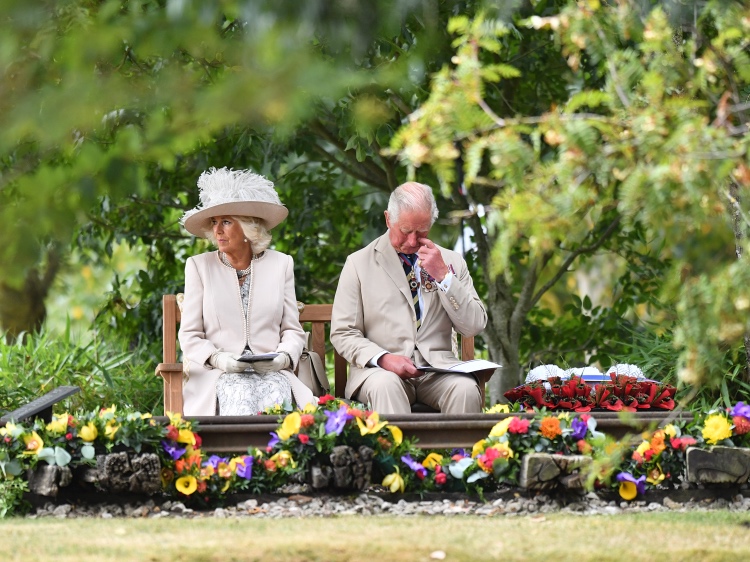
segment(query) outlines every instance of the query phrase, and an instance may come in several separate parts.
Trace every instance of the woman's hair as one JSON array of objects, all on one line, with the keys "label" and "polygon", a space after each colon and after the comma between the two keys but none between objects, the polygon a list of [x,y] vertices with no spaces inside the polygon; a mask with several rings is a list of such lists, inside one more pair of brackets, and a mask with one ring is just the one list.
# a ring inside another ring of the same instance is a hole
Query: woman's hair
[{"label": "woman's hair", "polygon": [[387,209],[389,218],[393,223],[398,223],[400,213],[402,210],[413,211],[429,211],[431,216],[431,226],[438,217],[438,211],[435,199],[431,188],[427,185],[415,182],[406,182],[395,189],[390,196]]},{"label": "woman's hair", "polygon": [[[255,217],[239,216],[232,216],[231,218],[239,223],[245,236],[251,244],[252,251],[254,255],[258,255],[267,249],[270,244],[272,237],[263,220]],[[217,245],[217,241],[212,229],[205,230],[205,236],[212,244]]]}]

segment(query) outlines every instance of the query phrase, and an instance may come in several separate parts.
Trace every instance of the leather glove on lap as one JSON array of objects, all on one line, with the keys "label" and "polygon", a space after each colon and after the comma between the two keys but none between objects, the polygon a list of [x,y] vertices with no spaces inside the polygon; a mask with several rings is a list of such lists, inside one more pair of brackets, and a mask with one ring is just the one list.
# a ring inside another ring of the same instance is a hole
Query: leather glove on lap
[{"label": "leather glove on lap", "polygon": [[235,373],[242,372],[248,368],[248,364],[236,360],[237,356],[228,352],[214,352],[211,356],[208,361],[209,364],[222,371],[229,373]]},{"label": "leather glove on lap", "polygon": [[290,361],[288,355],[281,353],[272,360],[254,362],[252,365],[253,370],[260,374],[265,374],[271,372],[277,372],[290,367]]}]

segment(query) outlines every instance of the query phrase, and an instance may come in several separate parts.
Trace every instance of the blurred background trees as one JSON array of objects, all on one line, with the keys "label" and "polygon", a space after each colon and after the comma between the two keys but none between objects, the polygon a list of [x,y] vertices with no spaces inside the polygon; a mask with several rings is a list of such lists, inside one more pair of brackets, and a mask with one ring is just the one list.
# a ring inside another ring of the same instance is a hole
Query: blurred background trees
[{"label": "blurred background trees", "polygon": [[[16,352],[24,345],[16,336],[45,328],[46,304],[59,303],[66,286],[78,287],[65,302],[70,312],[93,291],[97,317],[81,346],[108,345],[92,355],[132,353],[142,373],[150,373],[160,354],[160,295],[181,290],[185,257],[208,248],[179,229],[178,218],[197,203],[196,177],[208,166],[250,168],[274,180],[291,218],[274,231],[274,247],[295,257],[298,298],[307,302],[331,302],[344,257],[381,233],[388,193],[410,177],[434,186],[442,215],[432,236],[441,244],[464,250],[491,319],[480,345],[504,367],[491,382],[492,403],[537,363],[608,366],[629,360],[648,367],[648,376],[694,385],[706,381],[728,393],[747,390],[744,339],[749,301],[744,251],[750,171],[747,154],[750,66],[747,55],[750,14],[741,2],[402,0],[359,2],[307,1],[57,1],[29,3],[9,0],[0,23],[0,261],[0,325]],[[129,267],[81,292],[80,274],[111,267],[113,256]],[[90,375],[109,384],[119,361],[99,362]],[[19,363],[13,363],[18,385],[25,384]]]}]

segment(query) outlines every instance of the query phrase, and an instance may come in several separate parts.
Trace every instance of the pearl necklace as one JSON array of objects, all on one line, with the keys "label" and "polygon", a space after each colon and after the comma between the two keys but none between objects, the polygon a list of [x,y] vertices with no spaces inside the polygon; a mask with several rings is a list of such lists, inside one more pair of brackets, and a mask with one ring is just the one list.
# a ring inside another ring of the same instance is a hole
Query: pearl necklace
[{"label": "pearl necklace", "polygon": [[247,268],[240,270],[234,268],[229,261],[224,252],[219,252],[219,257],[223,264],[235,270],[238,280],[246,276],[251,272],[252,268],[252,262],[255,258],[255,255],[251,260],[250,264]]}]

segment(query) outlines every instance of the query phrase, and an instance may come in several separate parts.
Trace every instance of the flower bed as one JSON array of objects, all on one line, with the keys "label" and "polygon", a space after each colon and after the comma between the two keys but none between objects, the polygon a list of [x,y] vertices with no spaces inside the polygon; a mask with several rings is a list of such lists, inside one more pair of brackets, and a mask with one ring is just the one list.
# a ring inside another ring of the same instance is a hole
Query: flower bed
[{"label": "flower bed", "polygon": [[[324,396],[316,407],[280,415],[279,423],[266,448],[252,448],[243,454],[224,456],[205,454],[197,426],[177,415],[170,415],[168,424],[158,424],[147,414],[118,411],[114,406],[94,412],[56,414],[51,423],[9,424],[0,429],[0,516],[23,510],[23,494],[29,490],[29,478],[43,471],[54,473],[56,486],[76,485],[76,475],[88,474],[88,485],[105,490],[101,474],[102,466],[124,466],[131,485],[139,473],[130,459],[147,455],[159,461],[160,493],[198,507],[220,505],[235,493],[254,494],[272,492],[289,483],[306,483],[314,489],[365,489],[375,483],[394,493],[467,492],[481,496],[502,486],[518,486],[523,458],[536,453],[578,459],[567,464],[588,489],[617,489],[624,499],[631,500],[651,489],[677,486],[684,478],[688,448],[747,447],[750,433],[750,407],[741,402],[730,409],[697,415],[692,423],[679,422],[641,434],[638,438],[618,441],[597,431],[596,414],[537,410],[531,418],[510,416],[499,421],[472,449],[420,450],[398,428],[362,406]],[[58,477],[70,469],[73,483]],[[532,488],[526,477],[523,484]]]}]

